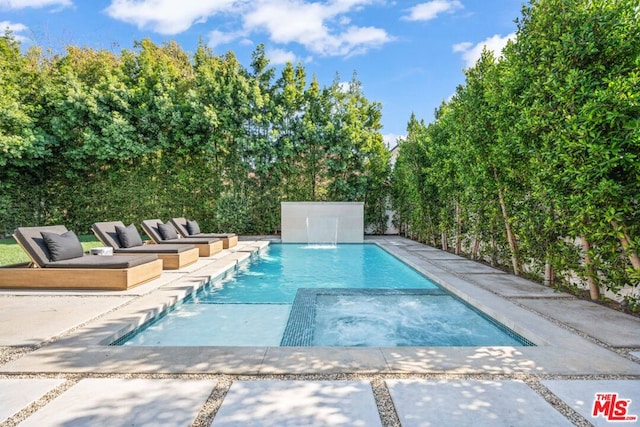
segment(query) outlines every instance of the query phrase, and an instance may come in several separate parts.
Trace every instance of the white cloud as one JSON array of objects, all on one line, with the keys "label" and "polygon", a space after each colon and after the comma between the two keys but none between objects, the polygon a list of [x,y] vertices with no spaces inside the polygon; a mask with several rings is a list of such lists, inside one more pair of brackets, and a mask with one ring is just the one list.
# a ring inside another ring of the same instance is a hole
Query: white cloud
[{"label": "white cloud", "polygon": [[460,42],[462,43],[455,44],[453,47],[453,52],[465,52],[469,50],[473,47],[473,43],[469,42]]},{"label": "white cloud", "polygon": [[[112,0],[105,12],[112,18],[163,34],[170,35],[178,34],[187,30],[196,23],[205,22],[210,18],[224,13],[227,32],[215,29],[209,33],[209,45],[213,47],[240,39],[245,39],[256,33],[265,33],[272,43],[282,45],[294,43],[301,45],[313,54],[323,56],[348,56],[362,53],[390,42],[394,39],[382,28],[354,26],[350,15],[380,0],[326,0],[320,1],[300,0],[180,0]],[[235,28],[230,26],[236,24]]]},{"label": "white cloud", "polygon": [[179,1],[171,0],[112,0],[111,4],[105,10],[108,15],[115,19],[136,25],[140,28],[149,28],[158,33],[168,35],[173,35],[181,33],[187,30],[196,23],[204,22],[210,17],[218,13],[228,11],[234,6],[243,4],[243,1],[225,0],[183,0]]},{"label": "white cloud", "polygon": [[473,67],[477,61],[481,56],[482,52],[485,47],[489,50],[494,52],[496,57],[501,56],[502,51],[507,44],[509,40],[515,39],[516,35],[515,33],[511,33],[505,36],[495,35],[486,39],[483,41],[474,45],[470,42],[459,43],[453,46],[453,52],[462,53],[462,57],[467,68]]},{"label": "white cloud", "polygon": [[51,6],[69,7],[73,6],[72,0],[0,0],[0,8],[14,9],[33,8],[41,8]]},{"label": "white cloud", "polygon": [[296,41],[304,44],[309,43],[314,39],[320,37],[326,37],[327,31],[324,22],[327,16],[322,3],[307,3],[294,0],[268,0],[258,2],[255,7],[244,15],[245,28],[249,31],[264,30],[268,32],[272,41],[285,44]]},{"label": "white cloud", "polygon": [[428,21],[434,19],[439,15],[445,12],[453,12],[464,7],[460,1],[456,0],[434,0],[429,2],[419,4],[408,9],[409,14],[403,18],[406,20],[413,21]]},{"label": "white cloud", "polygon": [[372,47],[380,46],[392,40],[392,38],[382,29],[371,27],[350,27],[338,38],[340,47],[332,52],[326,52],[330,55],[352,55],[364,53]]},{"label": "white cloud", "polygon": [[0,21],[0,28],[3,32],[6,28],[13,32],[21,32],[27,30],[28,28],[26,25],[18,23],[13,23],[9,21]]},{"label": "white cloud", "polygon": [[336,0],[328,2],[310,2],[299,0],[261,0],[249,11],[243,17],[246,32],[265,31],[272,42],[281,44],[296,43],[300,44],[313,53],[323,56],[348,56],[362,53],[389,42],[393,39],[384,29],[369,27],[347,26],[351,21],[345,14],[357,10],[367,4],[372,0]]},{"label": "white cloud", "polygon": [[208,43],[206,44],[213,49],[217,46],[227,44],[239,38],[243,35],[242,33],[230,32],[225,33],[217,30],[214,30],[209,33]]},{"label": "white cloud", "polygon": [[9,21],[0,21],[0,34],[4,34],[6,30],[10,30],[15,40],[20,42],[24,42],[28,41],[28,37],[19,33],[22,33],[28,30],[28,27],[26,25],[19,23],[13,23]]},{"label": "white cloud", "polygon": [[270,49],[265,52],[266,57],[270,60],[270,64],[274,65],[285,64],[289,62],[294,63],[296,62],[296,56],[293,52],[281,49]]}]

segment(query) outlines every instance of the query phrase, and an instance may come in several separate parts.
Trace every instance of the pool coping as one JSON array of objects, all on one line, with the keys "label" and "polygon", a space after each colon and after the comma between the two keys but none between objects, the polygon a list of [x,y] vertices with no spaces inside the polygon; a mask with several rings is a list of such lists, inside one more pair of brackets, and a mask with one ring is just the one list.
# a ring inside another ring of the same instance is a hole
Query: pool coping
[{"label": "pool coping", "polygon": [[[260,243],[204,262],[130,302],[17,359],[0,366],[0,373],[138,373],[264,375],[287,374],[431,374],[578,375],[640,375],[640,365],[596,341],[481,286],[447,267],[447,261],[482,271],[487,266],[466,264],[464,259],[456,259],[454,255],[399,237],[366,239],[366,243],[376,244],[402,260],[460,298],[475,306],[513,330],[536,343],[535,347],[228,347],[139,347],[106,345],[116,337],[143,323],[200,288],[211,278],[221,275],[268,243]],[[433,252],[435,258],[440,257],[446,262],[431,262],[417,255],[411,248]],[[540,298],[571,298],[562,294],[542,294]],[[497,270],[486,274],[507,274]]]}]

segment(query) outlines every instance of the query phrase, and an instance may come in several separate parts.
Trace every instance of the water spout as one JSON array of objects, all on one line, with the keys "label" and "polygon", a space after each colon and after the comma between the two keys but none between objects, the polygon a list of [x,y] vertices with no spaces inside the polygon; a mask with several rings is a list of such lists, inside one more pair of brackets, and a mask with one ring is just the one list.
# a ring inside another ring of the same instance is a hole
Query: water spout
[{"label": "water spout", "polygon": [[336,246],[338,237],[338,217],[334,216],[307,216],[306,220],[307,232],[307,244],[316,244]]}]

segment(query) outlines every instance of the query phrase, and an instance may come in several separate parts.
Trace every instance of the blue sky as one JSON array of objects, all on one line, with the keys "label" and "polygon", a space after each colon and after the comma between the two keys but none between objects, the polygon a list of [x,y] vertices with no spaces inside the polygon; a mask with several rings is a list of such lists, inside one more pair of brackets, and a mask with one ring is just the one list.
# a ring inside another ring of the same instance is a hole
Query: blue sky
[{"label": "blue sky", "polygon": [[0,27],[10,28],[25,48],[35,44],[59,53],[68,45],[114,50],[132,49],[134,41],[149,38],[159,44],[171,40],[177,41],[186,52],[193,52],[200,39],[211,47],[217,55],[232,50],[245,66],[249,66],[251,54],[257,44],[264,43],[272,65],[278,69],[287,61],[303,63],[310,79],[315,74],[323,86],[331,85],[337,73],[342,81],[349,81],[355,71],[368,99],[382,103],[382,133],[390,144],[406,133],[406,125],[412,112],[428,123],[433,120],[434,110],[455,92],[456,86],[464,82],[463,69],[474,64],[484,45],[498,53],[516,30],[515,19],[521,15],[522,0],[442,0],[420,1],[360,0],[31,0],[0,0]]}]

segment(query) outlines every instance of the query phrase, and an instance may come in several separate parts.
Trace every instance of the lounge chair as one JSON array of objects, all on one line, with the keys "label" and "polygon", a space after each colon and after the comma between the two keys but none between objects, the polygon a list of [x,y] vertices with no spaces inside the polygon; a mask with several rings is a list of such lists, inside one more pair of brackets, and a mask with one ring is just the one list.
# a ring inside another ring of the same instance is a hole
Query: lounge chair
[{"label": "lounge chair", "polygon": [[223,242],[223,248],[226,249],[236,246],[238,242],[238,235],[231,233],[201,233],[197,222],[188,220],[185,218],[171,218],[170,222],[182,237],[207,238],[220,238]]},{"label": "lounge chair", "polygon": [[142,228],[154,243],[159,244],[188,244],[195,245],[199,250],[199,257],[209,257],[223,250],[223,243],[221,239],[215,238],[181,238],[175,229],[171,224],[164,224],[160,219],[152,219],[142,221]]},{"label": "lounge chair", "polygon": [[106,246],[112,247],[115,254],[155,254],[159,258],[163,260],[163,269],[170,270],[178,269],[196,262],[199,257],[199,251],[194,245],[176,244],[154,245],[144,245],[140,236],[135,226],[126,227],[122,222],[118,221],[112,222],[100,222],[92,224],[92,230],[98,239]]},{"label": "lounge chair", "polygon": [[14,234],[14,238],[31,259],[31,263],[0,268],[0,287],[5,288],[87,289],[98,290],[125,290],[159,277],[162,273],[162,261],[153,255],[103,256],[85,255],[79,241],[73,232],[69,232],[64,225],[39,227],[19,227]]}]

